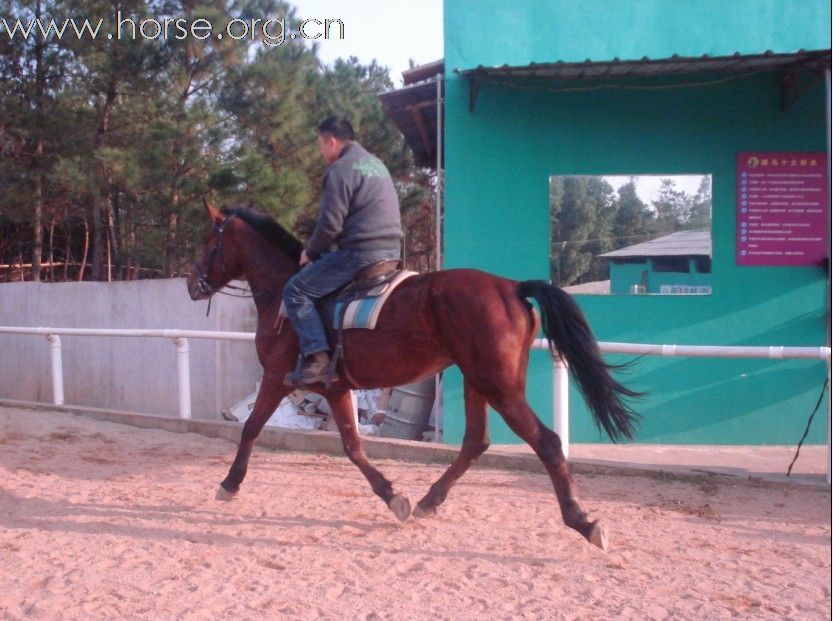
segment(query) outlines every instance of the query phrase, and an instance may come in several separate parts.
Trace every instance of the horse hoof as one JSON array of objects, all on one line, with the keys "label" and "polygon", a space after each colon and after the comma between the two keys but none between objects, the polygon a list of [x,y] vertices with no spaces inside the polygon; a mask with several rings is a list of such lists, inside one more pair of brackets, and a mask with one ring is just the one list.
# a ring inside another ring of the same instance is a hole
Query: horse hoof
[{"label": "horse hoof", "polygon": [[608,540],[606,530],[602,524],[598,521],[597,521],[592,524],[592,528],[588,540],[595,545],[604,551],[607,551],[608,547]]},{"label": "horse hoof", "polygon": [[230,501],[236,498],[237,492],[233,493],[228,491],[224,488],[220,486],[215,496],[216,500],[225,501]]},{"label": "horse hoof", "polygon": [[410,501],[404,496],[400,494],[395,494],[388,504],[388,506],[391,510],[401,522],[405,522],[411,514],[411,508]]},{"label": "horse hoof", "polygon": [[412,515],[415,518],[427,518],[436,515],[437,511],[435,507],[424,508],[418,503],[413,510]]}]

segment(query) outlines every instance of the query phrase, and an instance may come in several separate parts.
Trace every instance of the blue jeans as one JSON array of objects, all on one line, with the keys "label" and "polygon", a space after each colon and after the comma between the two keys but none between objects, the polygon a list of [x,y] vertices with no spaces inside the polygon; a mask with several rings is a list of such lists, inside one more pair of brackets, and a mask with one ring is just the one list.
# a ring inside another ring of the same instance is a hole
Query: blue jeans
[{"label": "blue jeans", "polygon": [[283,298],[289,319],[299,338],[301,353],[305,356],[318,352],[329,350],[325,332],[319,315],[315,307],[315,300],[325,296],[351,281],[362,268],[383,260],[400,258],[400,250],[358,250],[344,249],[326,253],[289,279],[283,289]]}]

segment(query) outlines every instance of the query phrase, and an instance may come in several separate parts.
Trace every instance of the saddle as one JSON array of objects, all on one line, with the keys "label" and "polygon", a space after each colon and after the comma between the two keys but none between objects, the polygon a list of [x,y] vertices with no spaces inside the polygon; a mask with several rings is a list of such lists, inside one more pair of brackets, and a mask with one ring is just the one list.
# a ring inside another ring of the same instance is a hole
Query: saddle
[{"label": "saddle", "polygon": [[396,259],[373,264],[362,270],[353,281],[333,294],[332,299],[328,296],[324,298],[319,311],[326,326],[331,316],[333,330],[356,328],[367,329],[374,329],[381,310],[390,293],[405,279],[415,274],[415,272],[401,269],[400,264]]},{"label": "saddle", "polygon": [[[371,264],[359,271],[352,281],[328,295],[316,301],[316,308],[321,318],[332,354],[328,371],[327,388],[336,377],[336,369],[339,363],[346,378],[354,384],[344,363],[343,333],[344,329],[374,329],[382,309],[389,296],[399,284],[418,273],[402,269],[400,260],[392,259]],[[281,305],[280,315],[286,317],[285,306]],[[302,358],[300,355],[296,370],[301,367]]]}]

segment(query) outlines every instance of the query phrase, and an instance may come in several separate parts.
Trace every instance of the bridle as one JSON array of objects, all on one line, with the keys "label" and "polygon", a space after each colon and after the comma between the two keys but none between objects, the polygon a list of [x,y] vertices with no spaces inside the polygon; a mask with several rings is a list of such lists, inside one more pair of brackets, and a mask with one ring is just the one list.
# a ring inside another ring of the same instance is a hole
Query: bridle
[{"label": "bridle", "polygon": [[[194,272],[198,275],[197,286],[200,292],[208,297],[207,317],[210,312],[212,296],[215,292],[232,297],[257,299],[265,296],[275,296],[271,291],[261,291],[257,293],[248,288],[241,287],[227,283],[217,288],[208,282],[208,275],[204,273],[200,266],[200,260],[194,262]],[[237,217],[234,213],[218,224],[214,223],[214,229],[217,233],[217,242],[205,257],[205,263],[208,269],[214,260],[215,255],[219,255],[223,276],[227,275],[227,268],[225,262],[223,250],[223,235],[229,223]],[[242,293],[230,293],[222,289],[231,289]]]},{"label": "bridle", "polygon": [[[214,260],[215,256],[219,254],[222,271],[222,275],[225,276],[227,272],[223,251],[223,235],[228,224],[237,216],[232,214],[220,223],[214,223],[214,229],[218,234],[216,243],[206,256],[205,262],[208,269]],[[197,285],[200,292],[210,298],[215,293],[226,287],[243,290],[242,288],[226,284],[218,288],[211,285],[208,281],[208,275],[201,269],[199,259],[194,264],[194,271],[198,276]]]}]

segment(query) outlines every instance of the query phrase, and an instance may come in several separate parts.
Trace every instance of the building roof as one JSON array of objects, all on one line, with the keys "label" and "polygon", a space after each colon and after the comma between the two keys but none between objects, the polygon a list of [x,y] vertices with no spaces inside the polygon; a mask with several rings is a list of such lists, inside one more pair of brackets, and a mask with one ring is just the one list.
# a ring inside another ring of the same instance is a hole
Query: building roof
[{"label": "building roof", "polygon": [[[752,55],[736,53],[730,56],[671,57],[655,59],[621,60],[617,58],[601,61],[534,63],[522,66],[478,67],[460,72],[470,83],[470,111],[474,108],[480,85],[485,82],[534,88],[541,82],[549,84],[567,82],[568,88],[578,82],[609,81],[605,86],[624,86],[632,83],[633,79],[695,75],[735,76],[770,71],[791,72],[798,69],[819,71],[831,65],[831,50],[824,50],[777,54],[770,52]],[[417,164],[434,168],[437,160],[437,81],[441,82],[445,69],[444,60],[440,59],[402,72],[404,86],[378,95],[384,110],[402,132],[415,157]],[[781,106],[783,110],[803,93],[797,80],[784,80],[781,85]],[[608,83],[615,79],[623,80],[622,84]],[[440,115],[444,104],[440,101]]]},{"label": "building roof", "polygon": [[443,59],[402,72],[404,87],[379,94],[379,98],[386,114],[399,128],[413,152],[417,164],[432,168],[436,167],[437,154],[438,80],[444,72]]},{"label": "building roof", "polygon": [[680,231],[645,242],[600,255],[601,257],[610,259],[667,256],[711,256],[712,247],[710,230],[691,230],[689,231]]},{"label": "building roof", "polygon": [[[458,72],[470,81],[470,110],[473,111],[480,85],[486,83],[532,88],[537,81],[565,81],[569,82],[645,78],[694,75],[745,75],[773,71],[791,72],[802,69],[819,72],[831,65],[831,50],[806,51],[802,49],[794,53],[775,53],[768,51],[761,54],[742,54],[738,52],[730,56],[715,56],[683,57],[676,55],[666,58],[651,59],[647,57],[631,60],[586,60],[582,62],[568,62],[558,61],[517,66],[506,65],[491,67],[482,66]],[[784,105],[783,89],[795,88],[794,84],[786,83],[782,85],[782,109]],[[610,83],[610,87],[624,87],[626,83]]]},{"label": "building roof", "polygon": [[759,71],[768,71],[787,67],[808,66],[812,65],[822,67],[830,65],[830,50],[809,51],[799,50],[798,52],[777,54],[770,52],[752,55],[736,53],[730,56],[718,56],[682,57],[675,55],[668,58],[652,59],[645,57],[639,59],[622,61],[618,57],[611,60],[586,60],[582,62],[571,62],[531,63],[525,66],[513,66],[505,65],[494,67],[481,66],[460,72],[467,77],[506,77],[574,79],[592,79],[702,73],[714,72]]},{"label": "building roof", "polygon": [[594,281],[562,287],[563,290],[573,295],[578,294],[610,294],[610,287],[611,281],[609,280],[598,281]]}]

